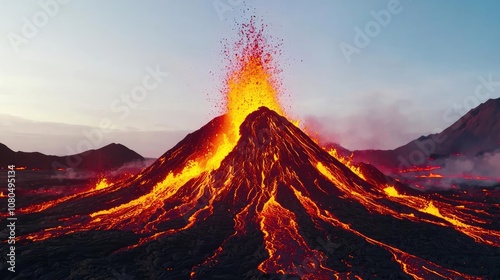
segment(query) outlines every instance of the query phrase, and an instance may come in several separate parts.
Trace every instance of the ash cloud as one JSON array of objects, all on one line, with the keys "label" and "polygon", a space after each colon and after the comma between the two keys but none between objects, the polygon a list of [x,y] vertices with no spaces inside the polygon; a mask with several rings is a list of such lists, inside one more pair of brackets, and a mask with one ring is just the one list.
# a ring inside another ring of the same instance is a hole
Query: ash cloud
[{"label": "ash cloud", "polygon": [[441,170],[441,174],[446,175],[461,174],[465,176],[479,176],[484,177],[497,178],[500,174],[500,150],[495,150],[497,151],[491,153],[487,153],[483,155],[474,157],[469,157],[461,156],[454,158],[449,158],[444,161],[444,166]]},{"label": "ash cloud", "polygon": [[321,143],[333,142],[351,150],[374,149],[393,149],[406,143],[420,136],[424,133],[431,132],[434,128],[429,129],[429,120],[434,119],[435,115],[422,115],[420,111],[415,110],[412,103],[407,100],[399,100],[388,103],[387,98],[383,98],[379,95],[375,94],[367,97],[361,102],[352,106],[356,108],[356,112],[350,115],[344,116],[317,116],[309,115],[305,117],[304,122],[307,130],[317,134]]},{"label": "ash cloud", "polygon": [[416,178],[412,179],[405,174],[406,179],[410,179],[415,183],[430,189],[448,190],[453,188],[464,189],[468,189],[476,187],[495,187],[500,186],[500,149],[490,153],[486,153],[480,156],[471,157],[462,155],[460,156],[454,156],[444,159],[436,160],[436,165],[443,166],[439,169],[431,172],[443,176],[443,178],[435,179],[420,179]]}]

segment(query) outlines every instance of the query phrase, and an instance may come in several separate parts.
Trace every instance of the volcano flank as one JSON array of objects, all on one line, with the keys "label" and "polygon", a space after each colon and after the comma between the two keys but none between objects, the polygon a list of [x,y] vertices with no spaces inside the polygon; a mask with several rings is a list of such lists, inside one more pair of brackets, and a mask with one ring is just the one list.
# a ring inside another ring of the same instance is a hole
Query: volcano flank
[{"label": "volcano flank", "polygon": [[[498,264],[500,260],[499,207],[491,204],[488,215],[477,214],[470,224],[456,217],[452,211],[460,203],[452,198],[416,195],[407,187],[381,175],[376,169],[365,167],[363,172],[357,173],[333,157],[286,118],[264,106],[246,116],[240,128],[238,141],[226,152],[219,150],[221,131],[227,121],[227,115],[217,117],[199,130],[192,133],[141,173],[130,179],[115,183],[107,188],[82,194],[63,202],[26,211],[22,218],[29,226],[22,228],[19,263],[25,277],[38,275],[49,266],[54,270],[38,279],[87,279],[100,274],[102,279],[131,277],[137,279],[295,279],[422,279],[479,279],[483,277],[500,278]],[[41,255],[51,259],[50,265],[35,262]]]}]

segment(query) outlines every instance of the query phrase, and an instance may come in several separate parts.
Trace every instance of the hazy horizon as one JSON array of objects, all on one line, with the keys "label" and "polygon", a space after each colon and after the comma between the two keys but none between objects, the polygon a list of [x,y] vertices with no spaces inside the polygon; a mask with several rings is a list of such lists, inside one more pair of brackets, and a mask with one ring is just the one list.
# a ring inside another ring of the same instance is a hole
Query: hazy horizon
[{"label": "hazy horizon", "polygon": [[[158,158],[167,151],[172,148],[186,136],[195,130],[184,131],[178,130],[180,131],[138,131],[134,132],[126,131],[116,131],[106,134],[106,139],[111,142],[102,142],[101,145],[96,145],[91,147],[92,150],[101,148],[113,143],[121,144],[137,152],[142,156],[146,158]],[[74,132],[88,131],[90,136],[82,138],[78,137],[68,138],[70,139],[69,143],[77,143],[82,140],[87,140],[96,137],[95,131],[96,128],[93,127],[63,125],[58,127],[59,130],[67,132],[72,129],[78,129]],[[134,137],[141,138],[155,139],[156,144],[151,147],[146,147],[142,146],[137,149],[132,148],[134,142],[129,139]],[[60,140],[60,135],[54,134],[55,135],[48,134],[44,135],[47,139],[53,138],[53,141],[49,140],[45,142],[53,144],[45,147],[49,150],[54,149],[61,149],[56,140]],[[51,155],[62,156],[75,154],[82,152],[72,148],[70,145],[66,145],[66,152],[50,154],[50,152],[44,154]],[[23,150],[13,149],[12,146],[6,145],[11,149],[15,151],[30,152],[43,152],[43,150],[36,149],[36,143],[31,150]],[[165,147],[164,151],[157,155],[151,153],[159,149],[159,147]],[[422,136],[426,136],[430,133],[425,134],[421,134],[409,140],[408,142]],[[389,148],[386,150],[394,149],[406,144],[408,143],[406,142],[398,146]],[[457,120],[461,118],[462,116],[451,122],[450,127]],[[9,140],[9,135],[4,133],[5,139]],[[46,126],[55,125],[52,123],[45,123]],[[39,125],[40,123],[33,122],[32,125]],[[17,136],[16,134],[12,134],[14,140]],[[5,116],[0,113],[0,119]],[[11,120],[17,118],[13,117],[10,117]],[[331,142],[337,143],[333,139]],[[7,143],[0,142],[0,144],[5,144]],[[63,127],[67,126],[67,130]],[[359,149],[351,149],[355,150]]]}]

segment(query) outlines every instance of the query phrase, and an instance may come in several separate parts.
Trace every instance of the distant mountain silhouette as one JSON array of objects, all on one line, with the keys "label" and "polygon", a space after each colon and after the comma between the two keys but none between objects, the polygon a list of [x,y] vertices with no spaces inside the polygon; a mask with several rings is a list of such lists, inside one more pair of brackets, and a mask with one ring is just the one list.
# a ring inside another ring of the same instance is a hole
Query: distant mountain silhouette
[{"label": "distant mountain silhouette", "polygon": [[25,167],[29,169],[51,170],[55,168],[60,168],[64,169],[71,168],[78,170],[91,171],[104,171],[118,168],[129,162],[138,161],[143,161],[144,159],[141,155],[123,145],[114,143],[110,144],[99,149],[91,150],[81,153],[73,155],[63,156],[46,155],[38,152],[24,152],[20,151],[16,152],[13,151],[5,145],[0,143],[0,166],[15,165],[18,167]]},{"label": "distant mountain silhouette", "polygon": [[[449,157],[455,155],[464,155],[472,157],[495,151],[500,148],[500,98],[496,99],[491,99],[475,108],[471,110],[452,125],[440,133],[423,136],[393,150],[369,150],[355,151],[354,156],[355,160],[371,163],[379,167],[384,167],[395,168],[402,164],[407,165],[424,165],[430,160]],[[421,164],[423,156],[426,159]]]}]

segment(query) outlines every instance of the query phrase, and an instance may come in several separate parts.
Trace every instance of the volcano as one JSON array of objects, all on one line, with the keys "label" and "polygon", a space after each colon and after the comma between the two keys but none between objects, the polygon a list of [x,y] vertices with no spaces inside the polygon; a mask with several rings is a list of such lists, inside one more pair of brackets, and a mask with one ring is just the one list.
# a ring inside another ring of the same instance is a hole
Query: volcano
[{"label": "volcano", "polygon": [[[483,277],[500,277],[498,266],[500,251],[500,213],[498,204],[481,204],[450,197],[422,196],[372,169],[365,168],[358,174],[333,157],[286,118],[264,106],[246,116],[240,127],[240,137],[233,147],[221,154],[219,139],[228,115],[217,117],[199,130],[192,133],[137,176],[47,207],[28,209],[22,217],[26,224],[21,230],[19,265],[22,269],[22,277],[45,279],[89,279],[95,275],[102,275],[103,279],[258,279],[477,279]],[[460,203],[475,207],[477,211],[452,212]],[[35,261],[42,256],[50,259],[50,263]]]},{"label": "volcano", "polygon": [[[19,223],[16,243],[17,279],[306,279],[500,279],[500,192],[492,190],[477,196],[464,193],[422,193],[386,176],[369,164],[354,164],[321,146],[288,117],[280,101],[279,69],[273,62],[279,50],[270,45],[271,40],[264,35],[264,25],[258,29],[253,18],[248,24],[242,24],[234,49],[225,50],[224,54],[230,61],[222,92],[226,98],[221,104],[226,112],[189,135],[140,173],[114,181],[101,180],[95,185],[65,197],[20,208],[17,212]],[[10,277],[1,269],[1,278]]]}]

